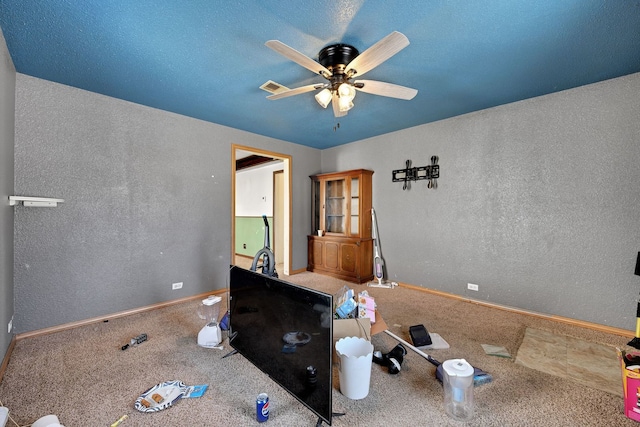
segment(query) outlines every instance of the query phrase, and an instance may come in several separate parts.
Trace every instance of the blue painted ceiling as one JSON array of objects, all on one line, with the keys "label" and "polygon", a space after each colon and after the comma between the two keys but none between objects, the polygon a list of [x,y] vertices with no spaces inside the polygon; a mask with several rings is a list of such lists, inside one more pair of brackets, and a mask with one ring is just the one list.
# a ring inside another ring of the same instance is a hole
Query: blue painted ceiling
[{"label": "blue painted ceiling", "polygon": [[[376,0],[241,0],[231,1],[193,0],[81,0],[0,0],[0,24],[17,72],[195,118],[317,148],[326,148],[511,102],[564,90],[640,71],[640,0],[424,0],[402,1]],[[417,97],[407,101],[359,92],[354,101],[355,106],[345,117],[335,118],[330,108],[322,109],[316,102],[312,92],[278,100],[268,100],[260,85],[271,79],[292,89],[325,80],[264,46],[267,40],[276,39],[314,59],[322,48],[333,43],[348,43],[362,52],[394,30],[407,35],[410,45],[365,75],[367,79],[393,83],[418,89]]]}]

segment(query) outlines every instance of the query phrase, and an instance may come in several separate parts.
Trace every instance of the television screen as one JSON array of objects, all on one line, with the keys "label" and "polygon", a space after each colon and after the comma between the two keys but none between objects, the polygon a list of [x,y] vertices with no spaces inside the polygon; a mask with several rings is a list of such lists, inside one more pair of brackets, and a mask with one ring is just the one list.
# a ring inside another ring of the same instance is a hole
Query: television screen
[{"label": "television screen", "polygon": [[331,426],[332,408],[332,295],[310,289],[235,266],[231,266],[229,288],[230,332],[230,345],[242,355]]}]

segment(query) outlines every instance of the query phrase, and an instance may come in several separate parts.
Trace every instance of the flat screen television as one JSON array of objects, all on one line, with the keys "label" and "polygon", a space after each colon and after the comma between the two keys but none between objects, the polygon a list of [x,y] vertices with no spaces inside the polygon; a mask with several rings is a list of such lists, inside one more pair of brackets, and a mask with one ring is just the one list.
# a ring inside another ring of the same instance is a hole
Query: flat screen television
[{"label": "flat screen television", "polygon": [[331,426],[332,414],[332,363],[333,325],[331,313],[333,305],[332,295],[307,288],[232,265],[230,270],[229,293],[229,340],[231,347],[243,356],[318,416],[318,425],[323,421]]}]

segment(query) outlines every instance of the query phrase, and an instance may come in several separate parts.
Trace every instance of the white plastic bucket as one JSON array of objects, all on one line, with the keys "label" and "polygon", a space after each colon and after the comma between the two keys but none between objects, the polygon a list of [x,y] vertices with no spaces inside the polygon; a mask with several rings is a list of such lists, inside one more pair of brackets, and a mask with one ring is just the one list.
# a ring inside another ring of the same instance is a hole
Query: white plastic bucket
[{"label": "white plastic bucket", "polygon": [[352,337],[347,337],[338,340],[335,347],[338,356],[339,370],[339,381],[341,393],[347,397],[356,400],[365,398],[369,392],[371,373],[373,349],[373,345],[364,338]]},{"label": "white plastic bucket", "polygon": [[47,415],[43,417],[42,417],[32,424],[32,427],[64,427],[59,422],[59,418],[55,415]]}]

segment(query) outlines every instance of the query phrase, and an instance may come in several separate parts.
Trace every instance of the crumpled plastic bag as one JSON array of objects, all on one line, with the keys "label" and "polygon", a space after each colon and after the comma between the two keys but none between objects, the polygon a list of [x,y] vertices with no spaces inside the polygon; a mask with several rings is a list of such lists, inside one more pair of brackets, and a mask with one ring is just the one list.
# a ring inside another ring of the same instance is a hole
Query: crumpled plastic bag
[{"label": "crumpled plastic bag", "polygon": [[508,351],[505,347],[487,344],[481,344],[486,354],[495,356],[507,358],[511,358],[511,356]]}]

